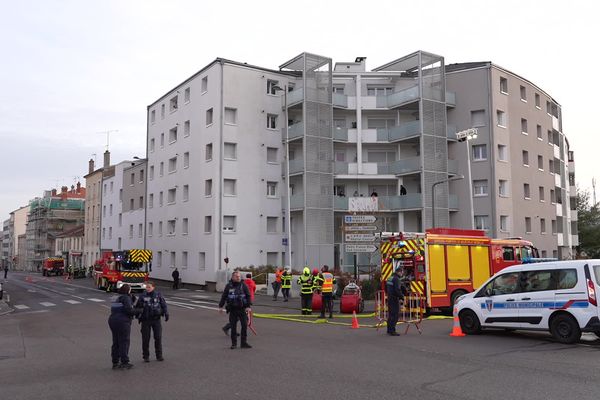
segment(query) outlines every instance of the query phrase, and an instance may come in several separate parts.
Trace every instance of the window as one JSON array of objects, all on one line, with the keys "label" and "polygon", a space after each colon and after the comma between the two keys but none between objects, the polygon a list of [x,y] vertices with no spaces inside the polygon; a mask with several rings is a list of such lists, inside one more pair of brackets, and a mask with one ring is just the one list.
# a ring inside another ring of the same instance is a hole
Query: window
[{"label": "window", "polygon": [[207,92],[208,86],[208,78],[207,76],[203,78],[202,77],[201,84],[201,92],[203,93]]},{"label": "window", "polygon": [[205,216],[204,223],[204,232],[207,233],[211,233],[212,225],[212,216]]},{"label": "window", "polygon": [[150,165],[149,174],[149,179],[152,180],[154,179],[154,173],[155,169],[153,165],[151,167]]},{"label": "window", "polygon": [[190,136],[191,128],[190,121],[188,120],[184,122],[184,137],[186,137]]},{"label": "window", "polygon": [[507,146],[505,145],[498,145],[498,160],[501,161],[508,161],[507,148]]},{"label": "window", "polygon": [[204,252],[199,252],[199,270],[205,270],[206,266],[206,253]]},{"label": "window", "polygon": [[488,181],[486,180],[474,180],[473,183],[473,195],[476,197],[483,196],[487,196],[488,194]]},{"label": "window", "polygon": [[162,251],[158,251],[157,253],[156,262],[156,267],[159,268],[162,266]]},{"label": "window", "polygon": [[556,290],[557,284],[555,277],[557,271],[550,270],[540,271],[523,271],[520,277],[521,292],[532,292],[552,290]]},{"label": "window", "polygon": [[134,198],[130,199],[130,204],[129,211],[133,211],[134,209],[134,199],[132,199]]},{"label": "window", "polygon": [[555,160],[551,159],[549,161],[549,173],[552,174],[554,173],[554,161]]},{"label": "window", "polygon": [[170,173],[176,172],[177,168],[177,157],[174,157],[170,159],[169,158],[168,171]]},{"label": "window", "polygon": [[551,220],[551,226],[552,234],[556,234],[557,232],[557,221],[555,220]]},{"label": "window", "polygon": [[278,161],[277,157],[278,153],[278,149],[273,147],[267,147],[267,162],[270,163],[277,163]]},{"label": "window", "polygon": [[154,110],[152,110],[150,116],[150,121],[151,123],[155,123],[156,115],[156,111]]},{"label": "window", "polygon": [[158,228],[158,232],[159,236],[162,236],[163,232],[163,222],[161,221],[160,220]]},{"label": "window", "polygon": [[547,252],[546,250],[542,250],[541,252],[541,256],[542,258],[546,258],[547,256]]},{"label": "window", "polygon": [[522,159],[523,165],[528,167],[529,165],[529,155],[528,151],[524,150],[522,152]]},{"label": "window", "polygon": [[189,103],[190,101],[191,90],[189,87],[185,89],[184,94],[184,101],[185,103]]},{"label": "window", "polygon": [[545,200],[545,191],[543,186],[539,186],[539,198],[540,202],[544,202]]},{"label": "window", "polygon": [[488,216],[486,215],[475,215],[474,218],[475,225],[475,229],[481,230],[485,230],[489,229],[488,222]]},{"label": "window", "polygon": [[143,196],[140,196],[138,201],[138,205],[140,209],[144,208],[144,200]]},{"label": "window", "polygon": [[230,216],[227,215],[223,216],[223,231],[228,232],[235,232],[236,230],[236,216]]},{"label": "window", "polygon": [[524,189],[524,198],[526,199],[530,199],[531,194],[530,193],[530,185],[528,183],[524,183],[523,187]]},{"label": "window", "polygon": [[133,236],[134,228],[132,224],[130,224],[129,227],[129,238],[133,238]]},{"label": "window", "polygon": [[165,104],[162,104],[161,107],[161,119],[164,119],[165,117]]},{"label": "window", "polygon": [[160,191],[159,194],[159,206],[162,207],[163,205],[163,191]]},{"label": "window", "polygon": [[170,112],[173,112],[177,110],[178,108],[178,97],[177,95],[170,99]]},{"label": "window", "polygon": [[155,150],[155,140],[153,137],[150,141],[150,152],[154,152]]},{"label": "window", "polygon": [[535,106],[539,109],[541,109],[541,104],[540,95],[537,93],[535,93]]},{"label": "window", "polygon": [[527,96],[526,87],[522,86],[520,86],[520,97],[522,101],[527,102]]},{"label": "window", "polygon": [[171,144],[177,141],[178,136],[177,127],[175,127],[169,130],[169,143]]},{"label": "window", "polygon": [[497,125],[501,127],[506,127],[506,122],[507,124],[506,118],[506,114],[504,111],[498,110],[497,111]]},{"label": "window", "polygon": [[183,186],[183,201],[185,202],[189,200],[189,184],[188,186],[187,184]]},{"label": "window", "polygon": [[205,160],[208,161],[212,160],[212,150],[213,148],[212,143],[210,143],[206,145],[205,152]]},{"label": "window", "polygon": [[541,125],[537,125],[536,127],[536,131],[538,140],[544,141],[543,140],[543,136],[542,129]]},{"label": "window", "polygon": [[276,197],[277,193],[277,182],[273,182],[271,181],[272,182],[267,182],[267,197]]},{"label": "window", "polygon": [[237,158],[237,144],[235,143],[231,143],[225,142],[224,145],[224,159],[232,160],[236,160]]},{"label": "window", "polygon": [[142,238],[143,234],[143,224],[139,223],[141,224],[138,224],[138,238]]},{"label": "window", "polygon": [[176,253],[174,252],[170,252],[170,268],[174,268],[176,265]]},{"label": "window", "polygon": [[159,175],[161,178],[164,174],[164,163],[162,162],[160,162],[159,167]]},{"label": "window", "polygon": [[504,215],[501,215],[500,218],[500,231],[504,232],[508,232],[508,216]]},{"label": "window", "polygon": [[541,218],[540,221],[540,233],[542,234],[546,234],[546,220],[543,218]]},{"label": "window", "polygon": [[555,191],[554,189],[550,189],[550,195],[551,203],[554,204],[556,202]]},{"label": "window", "polygon": [[135,173],[131,173],[130,176],[130,184],[132,187],[135,183]]},{"label": "window", "polygon": [[109,211],[109,215],[112,216],[113,214],[113,206],[114,205],[110,204]]},{"label": "window", "polygon": [[176,201],[176,188],[173,188],[168,190],[167,204],[174,204]]},{"label": "window", "polygon": [[205,196],[212,196],[212,179],[209,179],[205,181]]},{"label": "window", "polygon": [[237,123],[237,109],[233,108],[230,108],[226,107],[224,111],[224,119],[225,124],[234,125],[238,124]]},{"label": "window", "polygon": [[140,170],[139,176],[140,174],[140,179],[139,183],[143,183],[144,181],[144,170]]},{"label": "window", "polygon": [[188,262],[188,253],[187,251],[183,251],[182,254],[181,267],[183,268],[187,268]]},{"label": "window", "polygon": [[118,239],[118,249],[121,250],[122,246],[122,239],[120,236]]},{"label": "window", "polygon": [[183,163],[183,167],[185,168],[189,168],[189,152],[185,152],[184,154]]},{"label": "window", "polygon": [[500,89],[501,93],[508,94],[508,81],[506,78],[500,77]]},{"label": "window", "polygon": [[485,126],[485,110],[474,110],[476,111],[471,111],[471,126],[474,127],[480,127]]},{"label": "window", "polygon": [[277,115],[272,114],[268,114],[267,117],[267,128],[270,129],[276,129],[277,127]]},{"label": "window", "polygon": [[160,147],[163,148],[164,148],[164,140],[165,136],[164,133],[161,133],[160,138]]},{"label": "window", "polygon": [[106,217],[106,205],[104,205],[103,208],[103,217]]},{"label": "window", "polygon": [[236,194],[236,180],[234,179],[224,179],[224,191],[223,189],[224,196],[235,196]]},{"label": "window", "polygon": [[277,233],[277,231],[278,217],[267,217],[267,233]]},{"label": "window", "polygon": [[333,86],[333,93],[342,94],[344,94],[344,89],[345,89],[344,85],[335,85],[337,86]]},{"label": "window", "polygon": [[487,160],[487,147],[484,143],[480,145],[472,145],[473,160],[476,161],[480,161]]},{"label": "window", "polygon": [[542,155],[538,155],[538,169],[541,171],[543,171],[544,166],[543,157]]},{"label": "window", "polygon": [[499,196],[503,197],[507,197],[509,196],[508,185],[508,181],[506,180],[499,180]]},{"label": "window", "polygon": [[183,218],[182,221],[182,234],[187,235],[188,233],[189,225],[188,218]]},{"label": "window", "polygon": [[121,227],[122,227],[122,215],[123,214],[119,213],[118,218],[118,226]]},{"label": "window", "polygon": [[506,261],[514,261],[515,259],[515,255],[514,248],[509,246],[505,246],[507,247],[503,247],[503,260]]},{"label": "window", "polygon": [[106,237],[106,228],[102,228],[102,239],[105,239]]},{"label": "window", "polygon": [[492,281],[486,285],[482,293],[490,293],[494,296],[503,295],[508,295],[519,292],[519,275],[518,271],[513,273],[509,273],[503,274],[497,277]]},{"label": "window", "polygon": [[552,145],[553,143],[553,135],[552,131],[548,130],[547,133],[548,144]]},{"label": "window", "polygon": [[521,130],[523,134],[528,134],[528,124],[527,120],[522,118],[521,121]]},{"label": "window", "polygon": [[209,126],[213,124],[213,109],[211,108],[206,111],[206,126]]},{"label": "window", "polygon": [[274,95],[275,95],[277,90],[276,88],[278,84],[278,81],[272,80],[267,80],[267,94]]},{"label": "window", "polygon": [[167,229],[168,235],[175,235],[176,229],[176,220],[174,219],[167,221]]},{"label": "window", "polygon": [[532,228],[531,227],[531,218],[529,217],[525,217],[525,232],[527,233],[531,233]]},{"label": "window", "polygon": [[367,95],[370,96],[384,96],[393,93],[393,87],[374,86],[368,85],[367,86]]},{"label": "window", "polygon": [[154,194],[149,194],[148,206],[149,208],[153,208],[154,198]]}]

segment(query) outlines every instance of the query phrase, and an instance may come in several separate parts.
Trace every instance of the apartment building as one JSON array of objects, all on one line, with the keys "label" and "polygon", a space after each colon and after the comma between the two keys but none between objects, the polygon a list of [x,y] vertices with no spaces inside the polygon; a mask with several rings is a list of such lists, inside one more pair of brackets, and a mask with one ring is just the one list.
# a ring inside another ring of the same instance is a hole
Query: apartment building
[{"label": "apartment building", "polygon": [[55,248],[54,255],[65,258],[67,266],[80,267],[84,266],[83,261],[84,226],[83,224],[75,227],[57,235],[55,241]]},{"label": "apartment building", "polygon": [[84,176],[87,189],[85,201],[84,247],[83,262],[85,266],[90,266],[101,257],[100,246],[101,212],[102,189],[103,171],[110,167],[110,152],[106,150],[103,156],[103,167],[96,169],[94,159],[90,159],[88,164],[88,174]]},{"label": "apartment building", "polygon": [[10,256],[12,252],[12,239],[10,235],[10,219],[6,219],[8,220],[3,221],[2,228],[3,228],[0,234],[0,266],[3,267],[7,264],[10,268],[12,264],[11,258]]},{"label": "apartment building", "polygon": [[9,235],[12,241],[11,249],[12,251],[9,255],[9,259],[11,260],[13,268],[21,269],[24,268],[24,263],[26,254],[20,252],[21,246],[20,239],[21,241],[21,235],[24,235],[26,231],[27,217],[29,209],[28,205],[17,209],[10,213],[10,218]]},{"label": "apartment building", "polygon": [[[489,62],[450,64],[446,68],[446,88],[456,93],[456,107],[448,112],[449,133],[477,127],[477,138],[466,142],[450,141],[449,156],[459,161],[458,169],[467,179],[451,183],[451,190],[457,193],[471,193],[473,210],[463,196],[458,212],[451,214],[450,225],[485,229],[492,237],[521,237],[533,241],[544,257],[571,258],[575,256],[574,247],[578,245],[574,154],[562,129],[562,113],[560,104],[537,85],[514,73]],[[468,177],[468,164],[470,160],[471,176]]]}]

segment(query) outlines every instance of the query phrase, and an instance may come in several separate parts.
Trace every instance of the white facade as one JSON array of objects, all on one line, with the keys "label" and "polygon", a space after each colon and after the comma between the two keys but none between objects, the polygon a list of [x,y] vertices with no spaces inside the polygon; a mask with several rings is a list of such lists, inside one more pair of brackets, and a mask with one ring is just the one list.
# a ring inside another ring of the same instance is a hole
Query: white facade
[{"label": "white facade", "polygon": [[101,230],[101,234],[100,238],[101,242],[100,247],[107,250],[121,250],[122,243],[119,243],[119,239],[126,236],[126,226],[123,220],[122,203],[123,177],[123,171],[125,167],[131,164],[131,161],[124,161],[114,165],[114,173],[107,177],[103,177],[102,186]]}]

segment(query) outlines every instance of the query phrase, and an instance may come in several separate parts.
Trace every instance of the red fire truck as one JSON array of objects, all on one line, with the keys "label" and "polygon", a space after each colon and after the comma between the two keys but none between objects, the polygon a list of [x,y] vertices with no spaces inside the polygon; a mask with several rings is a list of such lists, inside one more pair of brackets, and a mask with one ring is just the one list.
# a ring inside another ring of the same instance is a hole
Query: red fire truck
[{"label": "red fire truck", "polygon": [[127,284],[131,286],[133,290],[145,290],[149,274],[149,269],[152,258],[152,250],[140,249],[111,252],[104,252],[101,259],[96,261],[94,269],[94,276],[97,288],[103,290],[109,291],[119,289],[123,284]]},{"label": "red fire truck", "polygon": [[49,276],[52,274],[59,275],[63,276],[65,269],[65,260],[60,257],[49,257],[44,260],[42,268],[42,272],[43,276]]},{"label": "red fire truck", "polygon": [[[396,268],[403,267],[412,292],[420,294],[426,298],[427,308],[450,308],[458,297],[476,289],[492,275],[503,268],[520,263],[526,256],[531,257],[537,255],[537,251],[530,242],[519,239],[501,240],[489,239],[482,230],[467,230],[443,228],[435,228],[423,233],[396,233],[382,234],[380,249],[382,262],[381,279],[383,286]],[[494,252],[498,249],[508,255],[512,250],[513,260],[501,256],[499,260]]]}]

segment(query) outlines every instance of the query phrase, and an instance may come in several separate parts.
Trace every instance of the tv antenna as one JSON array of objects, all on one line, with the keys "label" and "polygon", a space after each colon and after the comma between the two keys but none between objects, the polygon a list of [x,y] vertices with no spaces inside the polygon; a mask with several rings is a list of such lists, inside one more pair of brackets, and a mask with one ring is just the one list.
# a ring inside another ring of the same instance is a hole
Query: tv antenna
[{"label": "tv antenna", "polygon": [[592,179],[592,190],[593,206],[596,206],[597,203],[596,198],[596,180],[594,176]]},{"label": "tv antenna", "polygon": [[108,131],[95,132],[98,134],[105,134],[106,136],[106,149],[108,152],[109,148],[110,134],[119,132],[119,130],[106,130]]}]

